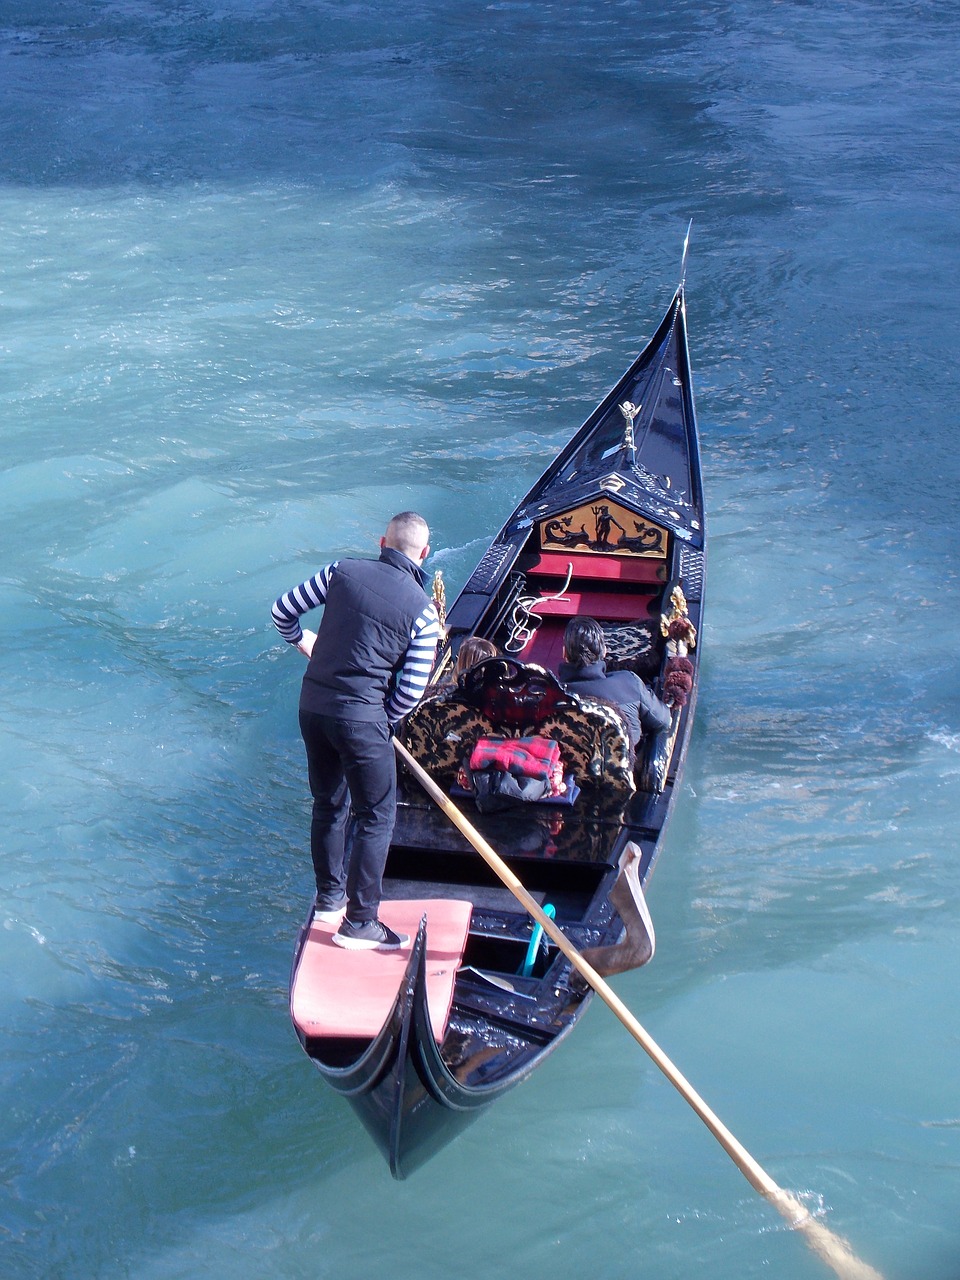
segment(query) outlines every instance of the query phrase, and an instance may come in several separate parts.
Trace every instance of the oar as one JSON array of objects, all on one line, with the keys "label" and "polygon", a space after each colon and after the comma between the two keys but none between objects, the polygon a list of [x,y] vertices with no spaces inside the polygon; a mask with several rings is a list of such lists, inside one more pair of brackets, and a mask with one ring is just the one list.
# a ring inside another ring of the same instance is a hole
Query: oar
[{"label": "oar", "polygon": [[544,912],[503,860],[422,767],[405,746],[394,738],[396,752],[430,796],[604,1002],[703,1121],[751,1185],[774,1205],[792,1228],[801,1232],[812,1249],[843,1280],[882,1280],[881,1274],[857,1257],[846,1242],[813,1216],[793,1194],[780,1187],[724,1125],[606,982],[584,958],[550,917]]}]

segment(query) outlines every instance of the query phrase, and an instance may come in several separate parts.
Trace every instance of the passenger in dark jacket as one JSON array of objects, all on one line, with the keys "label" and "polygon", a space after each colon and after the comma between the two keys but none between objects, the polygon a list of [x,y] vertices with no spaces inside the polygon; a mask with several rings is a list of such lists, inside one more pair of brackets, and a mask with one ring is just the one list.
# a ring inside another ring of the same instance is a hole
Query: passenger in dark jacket
[{"label": "passenger in dark jacket", "polygon": [[564,637],[564,659],[559,668],[559,678],[567,689],[577,694],[598,697],[615,704],[623,715],[627,725],[631,748],[636,748],[644,734],[669,730],[671,723],[670,709],[660,701],[637,675],[630,671],[605,672],[606,645],[602,629],[594,619],[582,615],[573,618],[567,626]]}]

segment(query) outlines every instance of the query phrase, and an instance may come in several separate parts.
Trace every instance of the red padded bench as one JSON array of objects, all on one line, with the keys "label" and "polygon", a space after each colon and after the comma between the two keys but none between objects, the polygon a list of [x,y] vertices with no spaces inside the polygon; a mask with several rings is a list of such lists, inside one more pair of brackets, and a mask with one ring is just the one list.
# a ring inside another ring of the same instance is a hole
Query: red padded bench
[{"label": "red padded bench", "polygon": [[543,617],[573,617],[579,615],[586,615],[600,621],[631,621],[649,618],[648,604],[656,598],[586,590],[567,590],[561,599],[539,601],[530,611]]},{"label": "red padded bench", "polygon": [[635,583],[648,583],[660,587],[665,580],[665,559],[618,556],[613,553],[588,555],[574,553],[543,552],[527,569],[528,574],[565,579],[571,562],[575,580],[616,581]]}]

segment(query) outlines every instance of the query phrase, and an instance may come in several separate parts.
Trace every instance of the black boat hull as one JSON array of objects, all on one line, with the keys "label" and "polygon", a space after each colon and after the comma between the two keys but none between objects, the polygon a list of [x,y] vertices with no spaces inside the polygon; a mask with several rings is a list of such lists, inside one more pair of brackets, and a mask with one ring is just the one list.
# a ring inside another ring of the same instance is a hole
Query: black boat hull
[{"label": "black boat hull", "polygon": [[[697,698],[705,563],[700,457],[688,355],[682,282],[653,338],[506,521],[447,614],[447,648],[439,656],[436,677],[442,679],[468,634],[492,638],[505,653],[521,644],[517,662],[503,661],[504,679],[548,691],[559,709],[553,720],[539,708],[533,731],[553,736],[568,748],[563,733],[588,713],[604,718],[604,708],[572,707],[552,673],[568,611],[591,612],[608,624],[618,642],[640,636],[656,665],[651,678],[664,688],[681,668],[686,683],[674,703],[671,731],[645,744],[628,778],[609,754],[579,761],[580,796],[572,808],[493,815],[472,813],[485,837],[539,902],[552,903],[569,942],[592,955],[644,957],[649,948],[623,948],[624,921],[610,899],[629,850],[633,873],[641,887],[654,870],[684,767]],[[430,1022],[426,983],[427,923],[421,925],[389,1017],[375,1038],[363,1043],[310,1038],[297,1030],[305,1050],[330,1086],[348,1100],[399,1179],[421,1166],[500,1096],[525,1080],[576,1025],[592,993],[555,946],[539,951],[529,968],[531,921],[409,779],[403,789],[384,883],[385,898],[464,897],[473,905],[467,948],[461,958],[449,1022],[438,1043]],[[465,685],[421,705],[403,731],[429,757],[432,740],[420,721],[432,726],[441,746],[469,734],[465,726],[473,714],[484,720]],[[421,763],[454,779],[454,755],[429,761],[414,751]],[[535,618],[532,629],[514,625],[519,609]],[[305,927],[295,955],[292,983],[307,933]],[[566,588],[555,576],[569,562]],[[530,591],[540,596],[529,610]]]},{"label": "black boat hull", "polygon": [[[349,1102],[387,1163],[393,1176],[402,1181],[468,1127],[488,1106],[531,1075],[543,1055],[531,1060],[525,1069],[483,1089],[463,1087],[448,1070],[432,1032],[428,1009],[425,971],[426,925],[423,921],[417,935],[394,1006],[379,1035],[359,1057],[347,1067],[338,1066],[324,1053],[324,1046],[298,1034],[304,1048],[322,1074],[327,1084]],[[554,1039],[547,1048],[556,1047]]]}]

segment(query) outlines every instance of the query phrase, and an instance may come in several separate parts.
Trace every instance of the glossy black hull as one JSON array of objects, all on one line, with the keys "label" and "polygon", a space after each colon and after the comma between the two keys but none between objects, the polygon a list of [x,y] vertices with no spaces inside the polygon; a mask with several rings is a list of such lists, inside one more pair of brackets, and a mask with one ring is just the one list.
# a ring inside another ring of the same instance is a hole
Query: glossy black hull
[{"label": "glossy black hull", "polygon": [[[420,927],[393,1010],[376,1039],[346,1067],[325,1056],[325,1047],[298,1034],[302,1045],[330,1087],[349,1102],[387,1163],[394,1177],[401,1181],[451,1141],[497,1099],[530,1076],[543,1055],[531,1060],[525,1069],[485,1088],[463,1087],[448,1070],[432,1034],[427,1006],[425,971],[426,928]],[[547,1047],[552,1048],[559,1042],[554,1038]],[[294,961],[294,973],[299,955],[299,946]]]},{"label": "glossy black hull", "polygon": [[[410,1173],[458,1134],[498,1097],[526,1079],[572,1029],[589,1001],[590,991],[556,947],[541,953],[531,974],[518,970],[531,922],[415,785],[405,781],[384,886],[385,898],[468,897],[474,912],[447,1031],[438,1045],[430,1028],[424,974],[426,938],[422,927],[390,1016],[373,1042],[357,1044],[300,1039],[328,1084],[350,1102],[398,1179]],[[701,628],[705,550],[698,442],[687,348],[682,284],[648,346],[520,503],[449,610],[447,648],[437,665],[442,674],[465,635],[485,635],[502,644],[525,584],[536,583],[547,562],[567,555],[595,579],[581,599],[633,618],[631,592],[637,591],[636,619],[657,624],[677,588],[693,635]],[[624,935],[624,923],[610,901],[626,851],[636,860],[640,885],[647,883],[659,853],[687,753],[696,700],[700,648],[683,649],[690,688],[675,708],[671,732],[650,743],[636,766],[637,788],[611,808],[602,792],[584,793],[572,815],[520,819],[473,815],[524,885],[541,900],[556,903],[557,921],[576,948],[611,957]],[[600,534],[589,545],[570,517],[588,511],[612,512],[621,540],[610,555]],[[561,619],[546,619],[534,646],[548,653],[551,621],[557,635]],[[658,678],[662,682],[676,646],[664,640]],[[637,410],[624,437],[622,404]],[[615,582],[602,581],[616,563]]]}]

